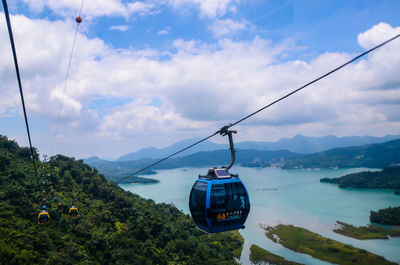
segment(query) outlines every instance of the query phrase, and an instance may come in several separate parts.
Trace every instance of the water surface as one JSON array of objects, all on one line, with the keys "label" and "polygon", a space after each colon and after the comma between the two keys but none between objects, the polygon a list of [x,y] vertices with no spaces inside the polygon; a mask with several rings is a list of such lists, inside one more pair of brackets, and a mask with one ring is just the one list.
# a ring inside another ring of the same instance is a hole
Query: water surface
[{"label": "water surface", "polygon": [[[394,190],[339,189],[337,185],[318,182],[322,178],[327,177],[331,178],[371,169],[357,168],[353,169],[285,170],[274,168],[254,168],[234,167],[229,171],[239,174],[249,193],[251,204],[251,210],[246,223],[246,229],[239,231],[245,237],[245,245],[240,261],[244,264],[249,264],[249,245],[255,244],[287,259],[306,264],[331,264],[313,258],[310,256],[294,252],[270,241],[265,235],[261,227],[266,225],[291,224],[305,228],[322,235],[369,251],[382,256],[389,260],[400,263],[400,238],[392,238],[388,240],[357,240],[334,233],[332,229],[337,220],[358,226],[369,224],[369,214],[371,210],[376,210],[388,207],[400,206],[400,196],[394,195]],[[191,188],[198,175],[207,173],[207,168],[186,168],[184,169],[161,170],[151,177],[161,181],[157,184],[142,184],[120,185],[125,189],[137,194],[145,198],[150,198],[157,202],[173,203],[176,207],[184,212],[189,213],[188,201]]]}]

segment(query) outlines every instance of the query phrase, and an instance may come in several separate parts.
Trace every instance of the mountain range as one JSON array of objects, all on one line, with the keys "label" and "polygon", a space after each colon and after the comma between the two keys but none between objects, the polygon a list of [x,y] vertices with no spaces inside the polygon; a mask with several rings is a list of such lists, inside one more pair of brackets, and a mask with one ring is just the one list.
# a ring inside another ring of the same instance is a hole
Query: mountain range
[{"label": "mountain range", "polygon": [[[376,143],[381,143],[396,139],[400,139],[400,135],[387,135],[383,137],[363,136],[353,136],[339,137],[331,135],[320,137],[314,137],[299,135],[297,135],[292,138],[283,138],[275,142],[265,142],[251,141],[239,142],[235,144],[235,148],[240,149],[263,151],[287,150],[294,153],[309,154],[323,151],[334,148],[354,146]],[[194,138],[178,142],[170,146],[163,148],[150,147],[126,154],[116,159],[116,161],[131,161],[145,158],[158,159],[167,156],[180,150],[196,142],[201,139]],[[230,148],[227,144],[219,144],[208,141],[204,141],[204,142],[175,156],[180,157],[186,156],[203,151],[212,151]]]},{"label": "mountain range", "polygon": [[285,162],[284,168],[323,168],[338,167],[345,168],[356,167],[379,168],[386,168],[400,165],[400,139],[377,144],[369,144],[358,146],[347,147],[330,149],[326,151],[304,155],[297,157]]},{"label": "mountain range", "polygon": [[[251,167],[280,167],[289,169],[294,168],[307,168],[356,167],[385,168],[400,164],[400,139],[377,144],[369,144],[349,147],[335,148],[320,152],[309,154],[304,154],[296,153],[285,150],[268,151],[241,149],[237,149],[236,158],[236,165]],[[224,150],[202,151],[182,157],[171,158],[151,168],[154,170],[178,168],[183,167],[207,167],[227,165],[230,161],[230,151],[227,149]],[[93,157],[83,161],[96,168],[108,178],[114,179],[117,183],[120,176],[131,174],[134,171],[154,163],[158,160],[148,158],[129,161],[108,161]],[[147,175],[155,172],[142,172]]]}]

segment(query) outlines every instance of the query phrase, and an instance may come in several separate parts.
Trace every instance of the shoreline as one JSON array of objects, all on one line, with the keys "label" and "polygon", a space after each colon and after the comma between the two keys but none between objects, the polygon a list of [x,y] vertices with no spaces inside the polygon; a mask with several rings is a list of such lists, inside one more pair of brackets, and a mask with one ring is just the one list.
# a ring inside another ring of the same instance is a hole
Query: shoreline
[{"label": "shoreline", "polygon": [[383,257],[363,249],[357,248],[349,244],[345,244],[335,240],[321,236],[321,235],[300,227],[280,224],[274,227],[270,226],[265,227],[266,235],[272,241],[296,252],[307,254],[317,259],[339,264],[367,264],[371,265],[398,264],[387,260]]}]

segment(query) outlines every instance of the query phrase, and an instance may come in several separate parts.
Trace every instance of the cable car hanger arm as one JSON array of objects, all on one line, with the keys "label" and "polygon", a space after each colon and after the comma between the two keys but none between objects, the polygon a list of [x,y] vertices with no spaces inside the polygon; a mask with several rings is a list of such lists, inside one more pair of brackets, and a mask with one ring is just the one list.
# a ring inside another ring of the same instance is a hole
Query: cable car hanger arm
[{"label": "cable car hanger arm", "polygon": [[228,130],[229,127],[233,125],[230,125],[232,124],[225,126],[220,129],[219,132],[222,136],[224,136],[228,135],[230,148],[231,154],[231,161],[229,165],[225,167],[228,170],[232,167],[235,161],[235,152],[233,140],[232,133],[236,134],[238,132],[235,130]]}]

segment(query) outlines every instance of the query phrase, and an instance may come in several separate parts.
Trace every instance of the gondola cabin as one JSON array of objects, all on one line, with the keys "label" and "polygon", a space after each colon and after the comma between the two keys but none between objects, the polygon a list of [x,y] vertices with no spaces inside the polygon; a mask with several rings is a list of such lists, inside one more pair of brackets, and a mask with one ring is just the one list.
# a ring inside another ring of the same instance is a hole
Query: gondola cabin
[{"label": "gondola cabin", "polygon": [[192,217],[198,228],[208,233],[214,233],[244,228],[244,224],[250,210],[250,203],[247,191],[243,183],[237,175],[230,174],[226,168],[214,168],[209,170],[207,176],[199,176],[199,178],[194,184],[190,194],[189,202],[189,206]]},{"label": "gondola cabin", "polygon": [[78,209],[74,206],[72,206],[69,210],[69,215],[72,217],[77,217],[78,215]]},{"label": "gondola cabin", "polygon": [[43,210],[39,213],[38,218],[38,223],[41,224],[47,224],[49,223],[50,217],[47,211],[45,210]]}]

